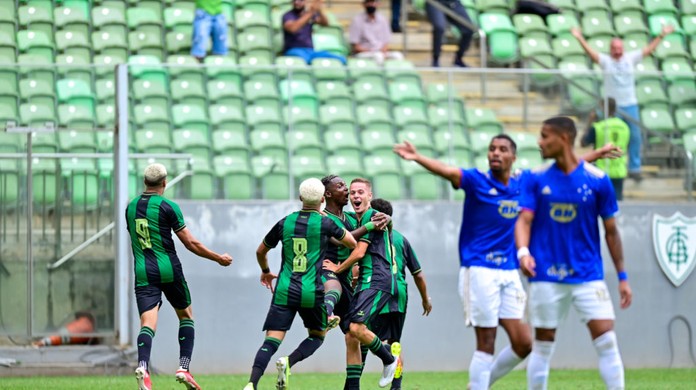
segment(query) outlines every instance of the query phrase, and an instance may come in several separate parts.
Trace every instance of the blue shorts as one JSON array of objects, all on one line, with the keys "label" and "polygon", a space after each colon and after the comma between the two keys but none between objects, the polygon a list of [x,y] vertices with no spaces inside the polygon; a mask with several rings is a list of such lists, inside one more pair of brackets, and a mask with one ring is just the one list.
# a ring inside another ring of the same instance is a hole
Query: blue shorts
[{"label": "blue shorts", "polygon": [[198,58],[205,57],[209,39],[212,39],[212,54],[217,55],[226,55],[228,51],[227,42],[227,28],[228,28],[224,14],[211,15],[201,9],[196,9],[193,24],[193,33],[192,40],[191,55]]}]

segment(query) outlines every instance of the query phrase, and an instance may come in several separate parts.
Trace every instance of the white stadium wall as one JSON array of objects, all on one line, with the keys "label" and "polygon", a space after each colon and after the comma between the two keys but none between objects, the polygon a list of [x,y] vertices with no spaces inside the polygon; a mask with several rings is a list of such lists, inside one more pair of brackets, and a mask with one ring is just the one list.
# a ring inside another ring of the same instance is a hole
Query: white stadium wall
[{"label": "white stadium wall", "polygon": [[[260,285],[255,251],[265,234],[277,220],[299,207],[299,202],[206,202],[180,201],[188,226],[197,238],[214,250],[229,252],[235,260],[229,268],[222,268],[213,262],[195,257],[178,244],[178,248],[192,296],[196,330],[196,343],[191,370],[198,373],[248,373],[264,336],[261,329],[271,298],[270,292]],[[648,367],[693,366],[690,355],[696,343],[690,329],[696,327],[696,275],[690,275],[677,288],[661,269],[653,246],[654,216],[669,217],[679,211],[686,217],[677,222],[681,226],[677,240],[669,241],[673,249],[682,249],[681,253],[672,252],[673,260],[685,260],[684,249],[690,264],[679,264],[680,273],[696,260],[696,204],[679,204],[623,203],[618,221],[622,235],[627,270],[634,295],[634,304],[627,310],[618,309],[616,274],[605,246],[603,246],[606,277],[617,313],[616,330],[624,363],[629,368]],[[422,371],[466,370],[475,345],[473,329],[464,327],[462,307],[456,290],[459,264],[457,246],[462,204],[447,202],[394,202],[394,226],[410,240],[419,257],[426,275],[434,309],[429,317],[422,317],[419,296],[412,282],[409,286],[409,308],[402,343],[406,369]],[[596,355],[585,327],[572,312],[558,333],[558,341],[552,364],[554,368],[596,368]],[[153,348],[152,363],[155,369],[174,372],[178,363],[177,322],[173,310],[166,302],[161,312]],[[343,336],[339,330],[332,330],[327,336],[325,343],[313,357],[298,364],[293,372],[345,372]],[[298,318],[275,357],[284,356],[291,352],[307,334]],[[131,322],[133,339],[138,335],[137,314],[131,292]],[[275,248],[269,255],[272,270],[278,270],[280,250]],[[377,371],[381,366],[377,358],[368,356],[368,370]],[[498,350],[508,342],[501,328],[496,346]],[[662,236],[675,228],[662,223]]]}]

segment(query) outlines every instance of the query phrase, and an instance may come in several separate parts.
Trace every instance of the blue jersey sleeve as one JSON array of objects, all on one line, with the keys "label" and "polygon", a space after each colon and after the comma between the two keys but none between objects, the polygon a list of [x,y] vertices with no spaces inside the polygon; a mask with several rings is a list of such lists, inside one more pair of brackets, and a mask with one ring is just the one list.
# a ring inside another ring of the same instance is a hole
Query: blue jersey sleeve
[{"label": "blue jersey sleeve", "polygon": [[600,182],[600,193],[597,198],[598,206],[599,213],[602,219],[608,219],[614,217],[619,211],[617,202],[613,186],[609,177],[605,175]]},{"label": "blue jersey sleeve", "polygon": [[459,189],[463,189],[466,192],[468,192],[474,188],[475,180],[475,169],[461,169],[460,167],[461,175]]},{"label": "blue jersey sleeve", "polygon": [[520,178],[520,199],[519,203],[520,211],[524,209],[534,212],[537,209],[535,193],[537,185],[537,175],[530,171],[525,170],[521,173]]}]

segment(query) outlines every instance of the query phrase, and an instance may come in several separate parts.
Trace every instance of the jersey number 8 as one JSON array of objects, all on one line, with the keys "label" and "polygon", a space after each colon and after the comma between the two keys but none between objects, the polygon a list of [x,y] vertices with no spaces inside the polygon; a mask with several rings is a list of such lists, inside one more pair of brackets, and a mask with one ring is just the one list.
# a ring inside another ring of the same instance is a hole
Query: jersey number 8
[{"label": "jersey number 8", "polygon": [[307,256],[306,258],[307,250],[307,238],[293,238],[293,251],[295,255],[293,259],[293,272],[302,273],[306,271],[307,267]]}]

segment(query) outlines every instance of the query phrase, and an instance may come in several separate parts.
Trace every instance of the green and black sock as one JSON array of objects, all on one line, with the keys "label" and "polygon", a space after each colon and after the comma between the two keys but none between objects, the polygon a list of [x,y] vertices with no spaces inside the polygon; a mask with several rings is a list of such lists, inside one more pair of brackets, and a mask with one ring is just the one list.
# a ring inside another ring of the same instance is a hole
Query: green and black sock
[{"label": "green and black sock", "polygon": [[179,331],[178,333],[180,349],[180,367],[188,371],[190,363],[194,345],[195,334],[194,321],[193,319],[182,319],[179,323]]},{"label": "green and black sock", "polygon": [[249,381],[253,383],[254,387],[256,387],[271,358],[278,348],[282,341],[271,337],[266,337],[262,345],[256,355],[253,365],[251,375]]},{"label": "green and black sock", "polygon": [[141,328],[137,338],[138,358],[138,366],[143,367],[147,370],[149,370],[149,362],[151,353],[152,343],[155,334],[154,330],[146,326]]}]

